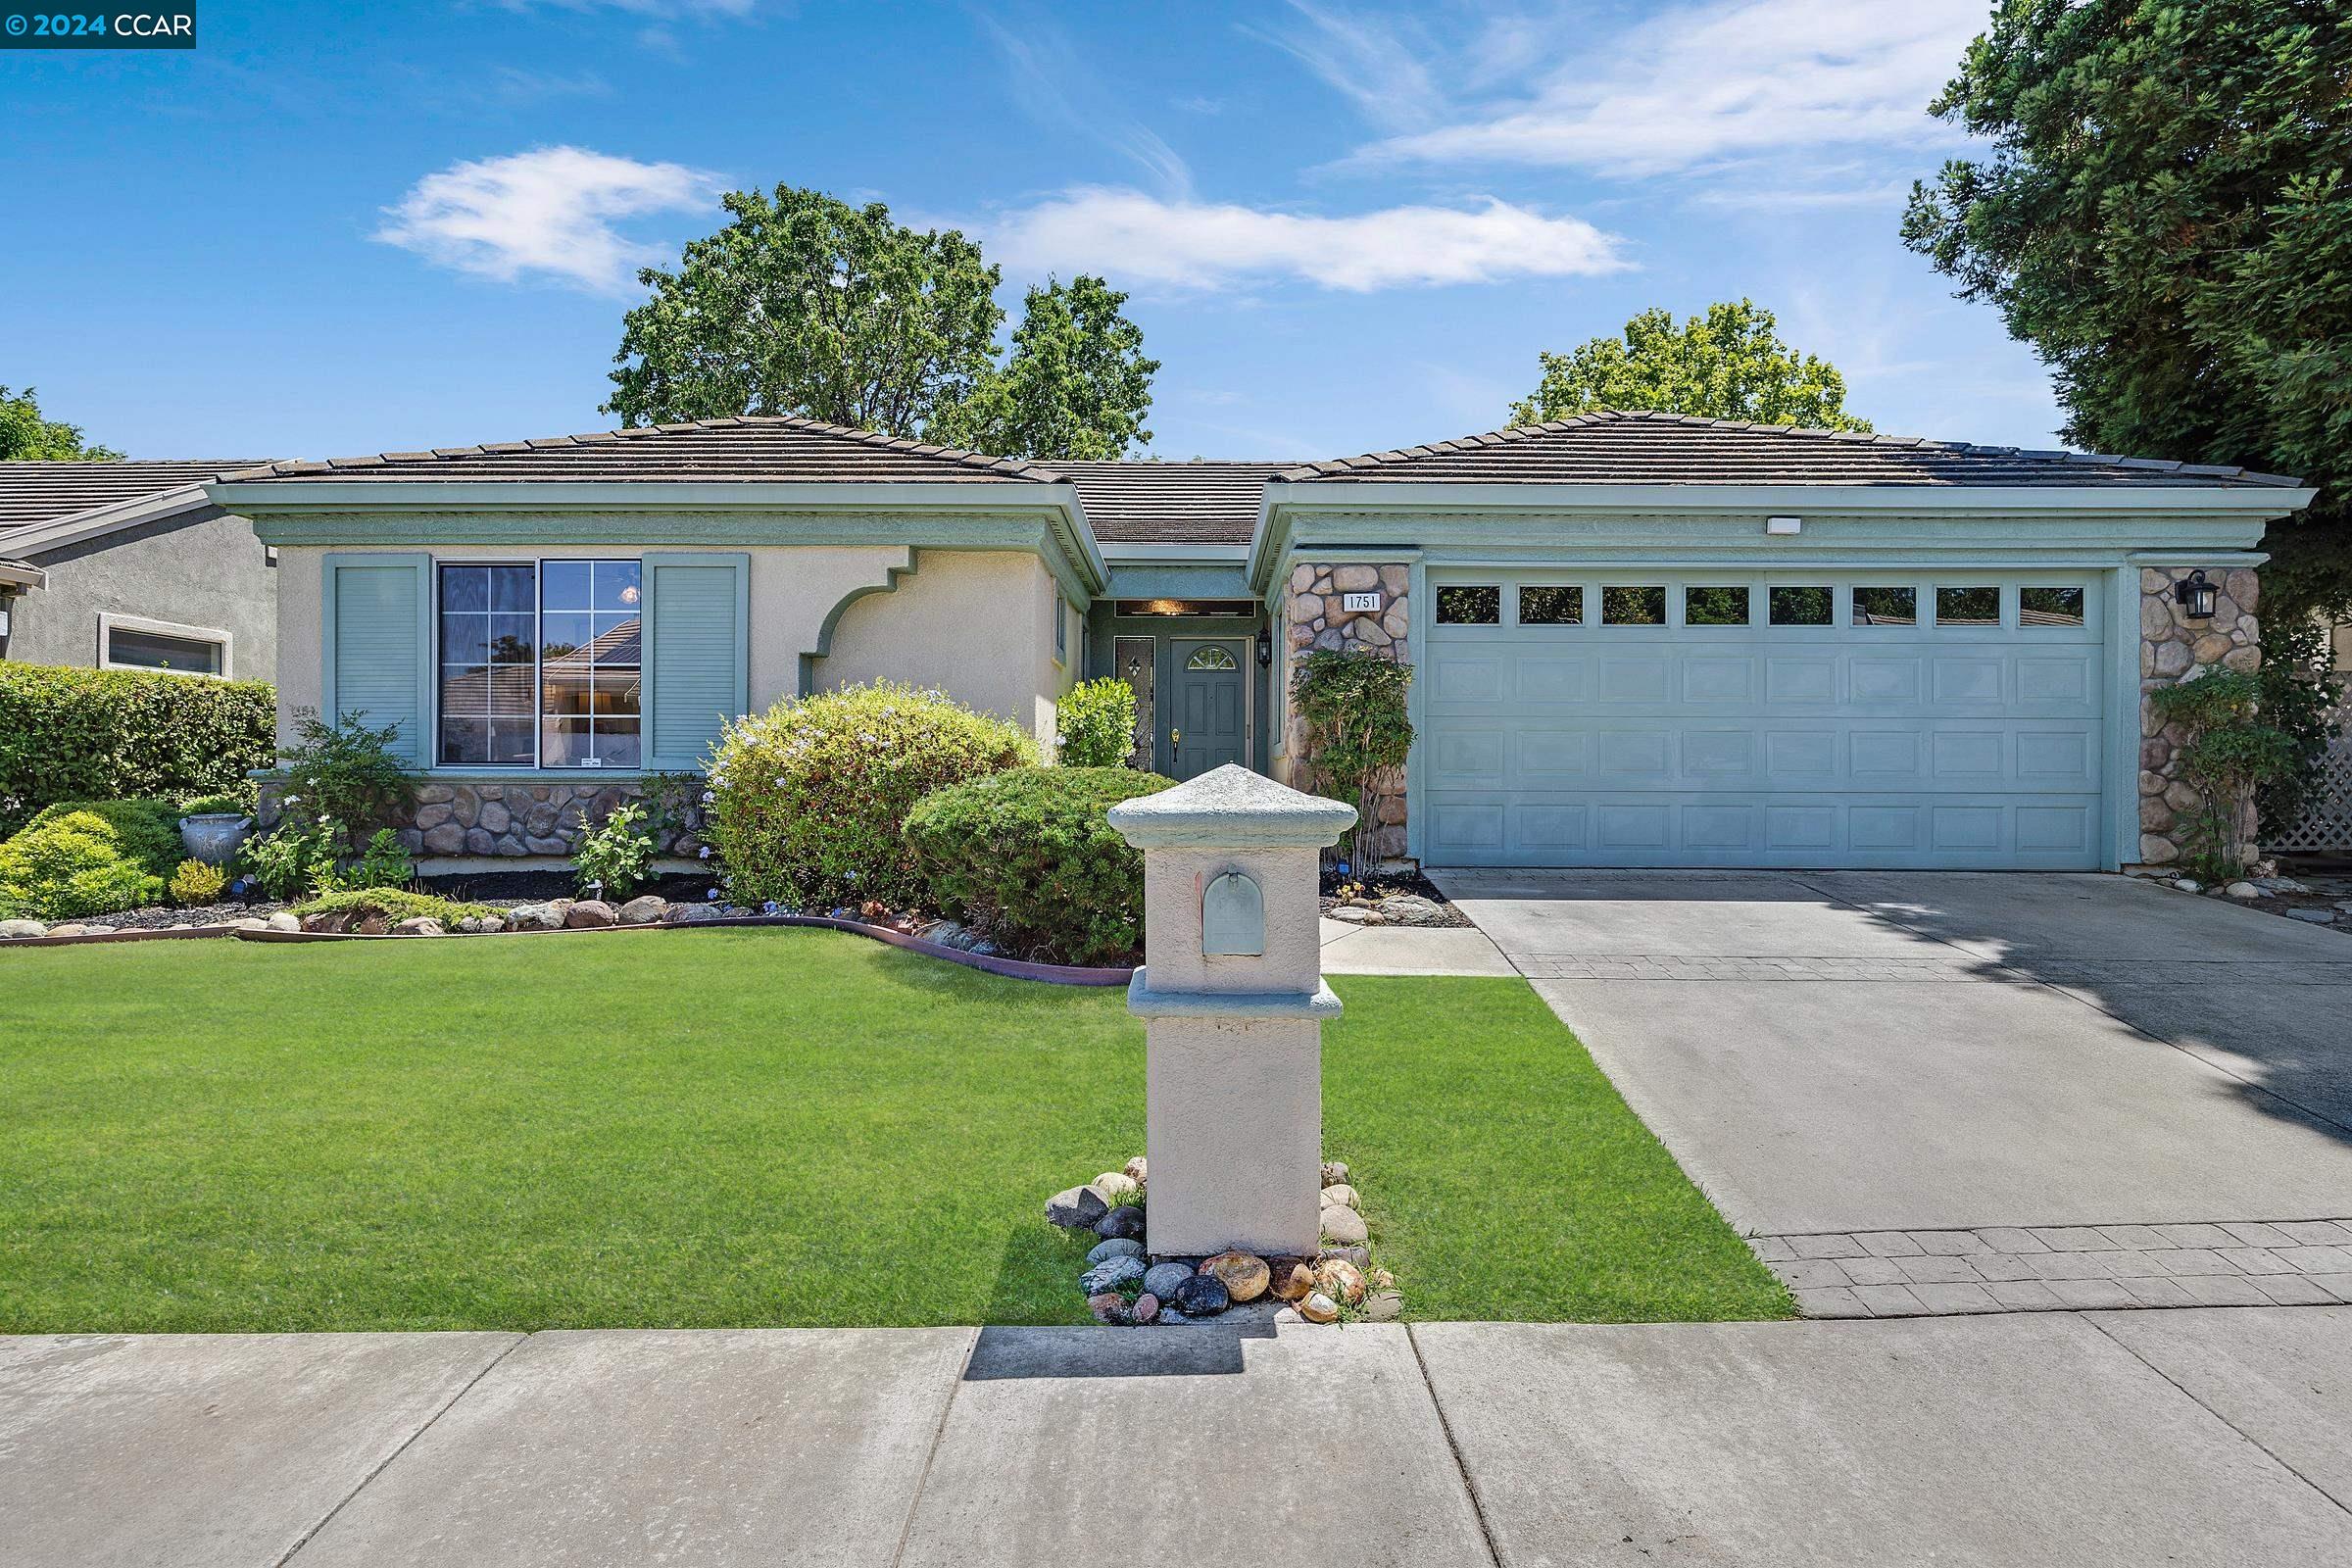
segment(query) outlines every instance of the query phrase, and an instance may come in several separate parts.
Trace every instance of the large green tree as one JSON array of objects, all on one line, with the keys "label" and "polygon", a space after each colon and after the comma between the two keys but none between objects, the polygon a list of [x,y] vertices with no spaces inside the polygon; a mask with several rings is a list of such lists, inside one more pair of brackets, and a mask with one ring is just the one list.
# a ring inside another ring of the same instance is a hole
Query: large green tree
[{"label": "large green tree", "polygon": [[1775,315],[1745,300],[1716,303],[1678,325],[1669,310],[1649,309],[1627,322],[1622,337],[1594,337],[1568,354],[1541,353],[1542,380],[1532,396],[1513,405],[1514,422],[1533,423],[1599,410],[1642,410],[1819,428],[1868,431],[1870,423],[1843,412],[1844,384],[1840,373],[1827,362],[1789,347],[1779,338]]},{"label": "large green tree", "polygon": [[122,452],[86,441],[79,426],[46,418],[38,406],[34,387],[25,387],[21,394],[12,392],[9,386],[0,383],[0,461],[69,461],[89,462],[120,461]]},{"label": "large green tree", "polygon": [[1961,296],[1992,303],[2053,369],[2070,442],[2099,451],[2233,465],[2304,476],[2323,490],[2304,516],[2272,528],[2264,597],[2267,643],[2320,613],[2352,612],[2352,515],[2342,495],[2352,476],[2352,12],[2339,0],[2003,0],[1932,111],[1991,144],[1984,157],[1948,162],[1935,180],[1914,185],[1903,240],[1959,282]]},{"label": "large green tree", "polygon": [[626,315],[607,410],[633,425],[732,415],[793,414],[896,436],[982,447],[998,455],[1041,459],[1114,457],[1150,439],[1143,425],[1155,363],[1141,357],[1141,332],[1119,313],[1126,297],[1090,276],[1033,291],[1007,356],[999,354],[999,271],[959,230],[916,230],[896,221],[881,203],[858,208],[819,192],[778,184],[772,194],[746,190],[723,198],[732,220],[716,233],[689,244],[676,270],[649,268],[639,275],[652,297]]}]

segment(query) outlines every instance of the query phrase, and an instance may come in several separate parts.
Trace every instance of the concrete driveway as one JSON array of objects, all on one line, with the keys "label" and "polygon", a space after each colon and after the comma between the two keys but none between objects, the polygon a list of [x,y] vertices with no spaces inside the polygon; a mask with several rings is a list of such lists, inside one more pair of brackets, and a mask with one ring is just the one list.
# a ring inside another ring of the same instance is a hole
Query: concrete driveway
[{"label": "concrete driveway", "polygon": [[[1769,1237],[1930,1231],[2019,1231],[2018,1249],[2049,1250],[2024,1228],[2104,1227],[2131,1231],[2133,1247],[2211,1244],[2215,1222],[2316,1222],[2352,1217],[2352,943],[2344,935],[2112,875],[1435,871],[1430,875],[1534,983],[1688,1170],[1743,1232]],[[2352,1261],[2305,1254],[2298,1268],[2341,1274]],[[2145,1226],[2207,1227],[2156,1240]]]}]

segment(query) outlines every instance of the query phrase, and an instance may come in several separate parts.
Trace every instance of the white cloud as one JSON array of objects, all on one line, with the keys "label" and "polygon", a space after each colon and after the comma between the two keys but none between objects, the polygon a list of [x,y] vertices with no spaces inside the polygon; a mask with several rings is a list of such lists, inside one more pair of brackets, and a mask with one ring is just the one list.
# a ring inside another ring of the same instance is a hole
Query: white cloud
[{"label": "white cloud", "polygon": [[1551,217],[1491,197],[1471,208],[1401,206],[1346,217],[1311,216],[1187,200],[1162,200],[1130,188],[1079,187],[983,225],[992,254],[1016,271],[1098,270],[1118,282],[1209,289],[1257,278],[1290,277],[1356,293],[1394,287],[1486,282],[1520,276],[1594,275],[1628,269],[1617,238],[1577,218]]},{"label": "white cloud", "polygon": [[1450,122],[1389,137],[1363,150],[1358,160],[1565,166],[1631,177],[1686,170],[1728,158],[1821,146],[1870,147],[1949,139],[1957,134],[1926,115],[1927,104],[1956,72],[1968,41],[1985,26],[1985,0],[1723,0],[1665,12],[1596,45],[1554,24],[1553,66],[1516,97],[1450,114]]},{"label": "white cloud", "polygon": [[710,206],[723,187],[716,175],[669,163],[645,163],[561,145],[456,165],[421,179],[397,205],[387,209],[388,220],[372,237],[459,270],[510,282],[533,273],[598,292],[624,293],[632,288],[637,268],[663,259],[662,249],[630,239],[613,226],[617,220],[657,213],[695,210]]},{"label": "white cloud", "polygon": [[1299,0],[1291,0],[1292,7],[1307,24],[1305,30],[1269,30],[1244,25],[1239,30],[1289,53],[1333,89],[1353,102],[1368,121],[1392,129],[1421,125],[1438,116],[1443,98],[1427,65],[1437,50],[1413,24],[1337,12]]}]

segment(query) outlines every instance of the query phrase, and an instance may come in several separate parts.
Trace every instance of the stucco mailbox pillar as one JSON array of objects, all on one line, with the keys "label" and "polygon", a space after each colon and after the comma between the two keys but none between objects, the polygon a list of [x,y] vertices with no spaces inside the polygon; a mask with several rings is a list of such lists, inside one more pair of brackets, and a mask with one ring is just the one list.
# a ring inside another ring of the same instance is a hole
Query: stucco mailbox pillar
[{"label": "stucco mailbox pillar", "polygon": [[1298,792],[1233,764],[1160,793],[1112,807],[1107,819],[1145,857],[1145,965],[1132,977],[1128,1005],[1147,1022],[1148,1250],[1158,1255],[1199,1255],[1236,1248],[1264,1254],[1312,1255],[1320,1242],[1320,1028],[1342,1008],[1320,974],[1318,855],[1354,822],[1353,808]]}]

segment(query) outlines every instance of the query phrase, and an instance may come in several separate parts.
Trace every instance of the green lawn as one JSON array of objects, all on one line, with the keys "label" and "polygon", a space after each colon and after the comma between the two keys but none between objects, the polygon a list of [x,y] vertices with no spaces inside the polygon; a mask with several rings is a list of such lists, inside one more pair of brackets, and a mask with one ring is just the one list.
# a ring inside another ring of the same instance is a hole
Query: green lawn
[{"label": "green lawn", "polygon": [[[1117,1166],[1143,1146],[1141,1031],[1116,991],[1079,991],[999,979],[834,932],[741,929],[504,941],[265,945],[214,940],[0,953],[0,1332],[300,1330],[1082,1322],[1071,1273],[1084,1248],[1042,1222],[1046,1194]],[[1353,1165],[1380,1250],[1417,1318],[1685,1319],[1784,1315],[1788,1299],[1531,991],[1517,980],[1340,979],[1348,1013],[1326,1033],[1327,1152]]]}]

